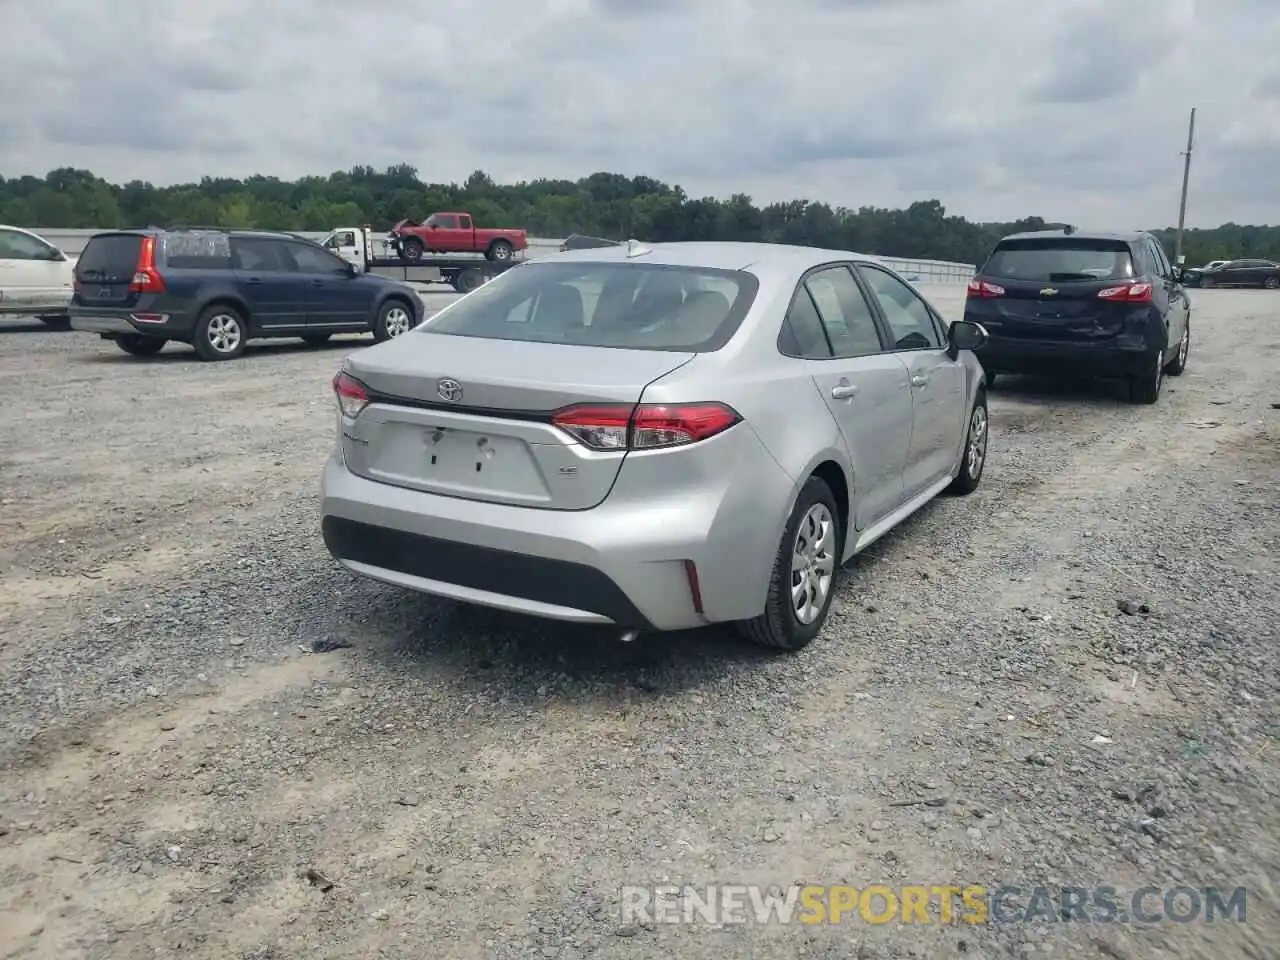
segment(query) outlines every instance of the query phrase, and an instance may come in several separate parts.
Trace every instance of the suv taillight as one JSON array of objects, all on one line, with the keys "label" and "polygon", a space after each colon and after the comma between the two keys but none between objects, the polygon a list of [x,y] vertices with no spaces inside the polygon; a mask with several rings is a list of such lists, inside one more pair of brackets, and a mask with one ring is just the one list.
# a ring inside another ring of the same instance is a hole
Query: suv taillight
[{"label": "suv taillight", "polygon": [[1149,282],[1141,281],[1112,286],[1099,291],[1097,298],[1113,302],[1147,303],[1152,301],[1153,284]]},{"label": "suv taillight", "polygon": [[562,409],[552,416],[552,423],[589,447],[599,450],[645,450],[675,447],[698,442],[722,433],[742,420],[741,414],[722,403],[694,403],[690,404],[625,404],[577,405]]},{"label": "suv taillight", "polygon": [[993,298],[1005,296],[1006,291],[1003,287],[975,277],[968,282],[967,297],[974,298]]},{"label": "suv taillight", "polygon": [[334,378],[332,383],[341,414],[345,419],[354,419],[370,404],[370,398],[367,388],[358,380],[341,370]]},{"label": "suv taillight", "polygon": [[166,289],[166,285],[156,266],[156,238],[152,236],[143,237],[134,276],[129,287],[130,292],[139,293],[163,293]]}]

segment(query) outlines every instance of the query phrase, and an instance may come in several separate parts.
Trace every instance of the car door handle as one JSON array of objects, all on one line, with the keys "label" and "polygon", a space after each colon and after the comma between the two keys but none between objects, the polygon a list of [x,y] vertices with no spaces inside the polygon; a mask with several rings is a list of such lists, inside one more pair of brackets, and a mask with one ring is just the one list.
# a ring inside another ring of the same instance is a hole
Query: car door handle
[{"label": "car door handle", "polygon": [[832,388],[831,393],[832,399],[849,399],[856,395],[858,387],[848,384],[843,384]]},{"label": "car door handle", "polygon": [[310,285],[318,287],[324,286],[324,281],[320,279],[314,279],[310,281]]},{"label": "car door handle", "polygon": [[929,382],[929,378],[927,376],[917,375],[911,378],[912,385],[916,387],[923,387]]},{"label": "car door handle", "polygon": [[249,277],[246,281],[247,284],[252,285],[258,285],[262,283],[261,278],[255,277]]}]

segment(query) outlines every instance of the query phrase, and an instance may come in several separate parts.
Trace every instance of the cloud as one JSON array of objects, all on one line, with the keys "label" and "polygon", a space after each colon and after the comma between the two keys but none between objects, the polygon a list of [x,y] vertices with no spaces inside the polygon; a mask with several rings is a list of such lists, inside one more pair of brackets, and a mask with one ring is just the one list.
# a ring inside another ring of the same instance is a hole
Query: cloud
[{"label": "cloud", "polygon": [[86,167],[114,180],[147,179],[161,183],[260,173],[293,177],[363,164],[410,163],[428,180],[460,181],[478,167],[498,179],[574,178],[600,170],[649,175],[682,185],[692,196],[748,193],[761,202],[802,197],[847,206],[896,206],[933,196],[968,218],[1001,219],[1034,214],[1081,223],[1162,225],[1175,219],[1188,108],[1200,107],[1190,217],[1196,223],[1280,221],[1280,181],[1257,172],[1280,167],[1280,78],[1274,67],[1280,35],[1271,0],[1131,0],[1121,20],[1104,0],[1029,5],[1022,0],[794,0],[783,7],[757,0],[486,0],[480,12],[471,0],[432,0],[430,16],[406,17],[402,8],[324,0],[203,0],[198,5],[142,0],[51,0],[21,4],[0,2],[0,175],[13,176],[64,166]]}]

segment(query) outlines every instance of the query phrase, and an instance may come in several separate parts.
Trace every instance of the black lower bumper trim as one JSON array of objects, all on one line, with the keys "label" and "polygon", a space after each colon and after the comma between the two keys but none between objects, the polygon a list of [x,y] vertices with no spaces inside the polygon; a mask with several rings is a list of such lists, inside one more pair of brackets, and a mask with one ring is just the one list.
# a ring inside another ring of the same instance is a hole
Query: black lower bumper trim
[{"label": "black lower bumper trim", "polygon": [[1085,347],[1044,347],[1034,343],[1023,345],[1006,341],[998,344],[993,342],[976,352],[976,357],[987,372],[1054,376],[1111,377],[1125,377],[1144,373],[1150,369],[1153,352],[1127,349],[1101,349]]},{"label": "black lower bumper trim", "polygon": [[652,630],[651,626],[618,585],[600,570],[583,564],[531,556],[476,545],[434,538],[330,516],[321,521],[325,545],[335,558],[357,562],[405,574],[507,596],[582,610],[606,617],[625,629]]}]

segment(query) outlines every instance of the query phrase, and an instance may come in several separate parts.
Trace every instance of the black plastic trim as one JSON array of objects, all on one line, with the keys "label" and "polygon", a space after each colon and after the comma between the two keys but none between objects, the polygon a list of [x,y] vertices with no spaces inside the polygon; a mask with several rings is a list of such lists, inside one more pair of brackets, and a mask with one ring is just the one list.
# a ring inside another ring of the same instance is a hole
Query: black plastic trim
[{"label": "black plastic trim", "polygon": [[332,556],[410,575],[507,596],[588,611],[606,617],[624,629],[653,630],[651,625],[614,581],[601,571],[584,564],[527,555],[376,526],[330,515],[322,520],[323,539]]}]

